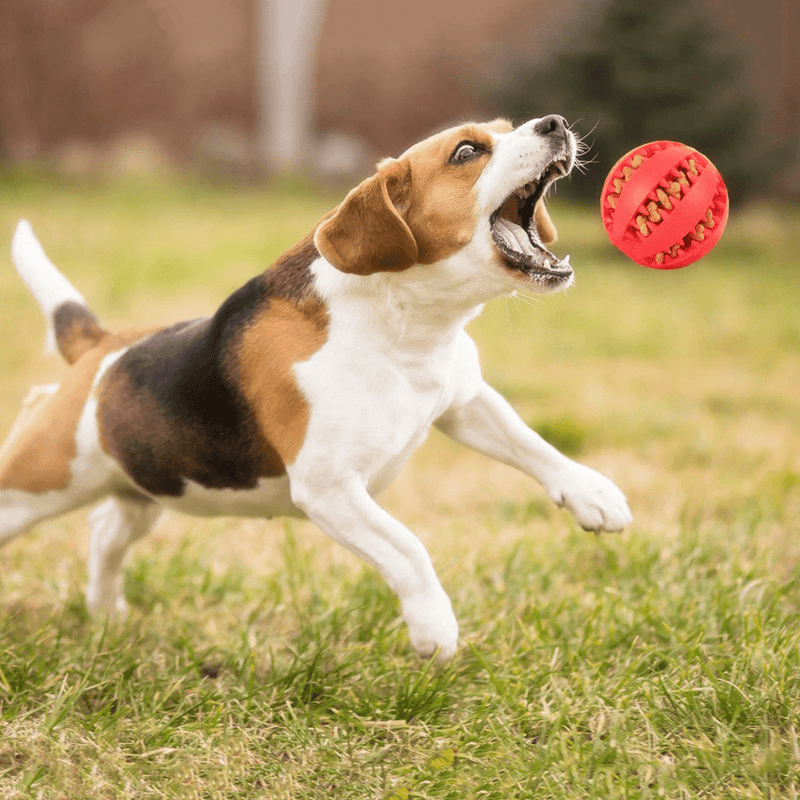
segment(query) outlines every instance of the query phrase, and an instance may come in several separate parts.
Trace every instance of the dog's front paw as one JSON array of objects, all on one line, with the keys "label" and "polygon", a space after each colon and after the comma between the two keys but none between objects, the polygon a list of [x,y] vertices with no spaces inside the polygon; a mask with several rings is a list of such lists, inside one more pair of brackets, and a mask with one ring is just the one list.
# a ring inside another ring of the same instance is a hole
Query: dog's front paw
[{"label": "dog's front paw", "polygon": [[410,641],[417,655],[424,659],[434,657],[438,664],[450,659],[456,653],[458,638],[458,625],[449,598],[442,590],[433,597],[424,594],[406,599],[402,603],[403,616],[408,626]]},{"label": "dog's front paw", "polygon": [[568,509],[575,517],[583,529],[591,531],[621,531],[633,520],[625,497],[621,490],[609,479],[590,468],[573,462],[567,467],[561,470],[554,481],[547,487],[548,494],[555,503]]}]

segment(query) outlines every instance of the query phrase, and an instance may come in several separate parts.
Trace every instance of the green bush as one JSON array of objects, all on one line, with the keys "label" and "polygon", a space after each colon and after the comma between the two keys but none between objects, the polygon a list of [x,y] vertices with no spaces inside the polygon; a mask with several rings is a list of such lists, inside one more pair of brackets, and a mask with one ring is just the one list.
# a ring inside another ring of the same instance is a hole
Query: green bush
[{"label": "green bush", "polygon": [[573,44],[567,42],[553,60],[539,67],[524,57],[515,58],[494,98],[501,113],[521,120],[542,112],[564,114],[590,146],[591,169],[574,189],[586,199],[598,197],[605,176],[618,158],[636,146],[654,140],[676,140],[697,148],[713,161],[723,174],[734,203],[768,189],[778,162],[778,152],[768,153],[764,143],[757,138],[758,104],[745,76],[746,62],[699,2],[680,0],[645,4],[637,0],[609,0],[597,23]]}]

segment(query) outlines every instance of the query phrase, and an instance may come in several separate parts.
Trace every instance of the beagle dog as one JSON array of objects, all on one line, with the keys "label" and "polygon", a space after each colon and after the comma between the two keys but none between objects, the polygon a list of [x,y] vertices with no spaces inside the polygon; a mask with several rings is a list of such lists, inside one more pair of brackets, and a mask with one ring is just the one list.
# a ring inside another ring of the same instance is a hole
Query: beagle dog
[{"label": "beagle dog", "polygon": [[576,156],[576,140],[563,118],[553,114],[515,127],[505,121],[458,126],[427,138],[395,159],[386,159],[297,245],[227,298],[212,316],[153,330],[105,331],[81,295],[49,261],[25,220],[20,222],[12,243],[12,260],[48,319],[49,336],[70,366],[61,384],[35,389],[0,453],[0,544],[47,518],[101,500],[88,515],[91,532],[87,603],[92,612],[106,616],[125,613],[120,569],[128,546],[146,533],[164,507],[195,515],[302,516],[378,570],[398,597],[413,648],[421,656],[446,660],[456,652],[459,625],[426,550],[410,530],[380,507],[374,498],[390,484],[433,424],[450,437],[534,477],[554,502],[570,510],[584,529],[618,531],[632,519],[624,495],[608,478],[565,457],[526,426],[508,403],[482,379],[476,346],[464,329],[486,301],[519,289],[544,293],[564,290],[574,282],[572,266],[545,248],[557,235],[543,203],[550,184],[571,172]]}]

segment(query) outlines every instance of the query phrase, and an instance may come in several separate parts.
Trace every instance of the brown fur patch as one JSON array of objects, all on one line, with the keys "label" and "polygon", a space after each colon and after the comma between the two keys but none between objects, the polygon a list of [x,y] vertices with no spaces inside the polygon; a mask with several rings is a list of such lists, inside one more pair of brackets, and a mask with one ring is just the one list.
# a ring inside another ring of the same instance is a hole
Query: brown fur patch
[{"label": "brown fur patch", "polygon": [[324,341],[327,324],[326,308],[312,292],[309,265],[318,255],[311,235],[279,259],[272,269],[248,282],[224,302],[212,317],[167,328],[128,351],[114,364],[100,386],[101,406],[99,417],[101,445],[139,486],[153,495],[181,496],[189,479],[208,488],[253,489],[261,478],[283,475],[287,458],[292,458],[303,439],[309,412],[291,373],[293,363],[308,356]]},{"label": "brown fur patch", "polygon": [[321,303],[312,300],[297,304],[278,299],[271,302],[268,308],[247,327],[242,335],[237,356],[238,368],[242,391],[254,413],[263,436],[276,450],[283,464],[292,464],[303,443],[310,414],[306,400],[298,388],[293,371],[294,364],[306,360],[324,344],[327,336],[327,311]]},{"label": "brown fur patch", "polygon": [[264,275],[267,295],[272,298],[288,300],[292,302],[302,302],[315,298],[312,289],[312,276],[310,270],[311,263],[320,256],[314,241],[316,231],[312,231],[298,243],[283,254]]},{"label": "brown fur patch", "polygon": [[178,419],[171,408],[163,406],[158,397],[137,384],[135,372],[124,369],[112,371],[102,385],[101,442],[103,449],[115,458],[136,483],[151,494],[179,496],[183,493],[186,478],[210,488],[254,488],[259,477],[276,476],[284,472],[283,463],[274,448],[260,438],[251,416],[231,417],[229,427],[218,419],[203,425],[190,415]]},{"label": "brown fur patch", "polygon": [[[416,264],[431,264],[455,253],[471,240],[477,223],[475,185],[486,164],[493,147],[492,133],[504,133],[513,129],[505,119],[482,125],[469,124],[437,134],[412,147],[396,160],[388,159],[379,164],[377,173],[350,192],[338,209],[319,226],[316,242],[325,259],[342,271],[365,275],[381,271],[399,271]],[[486,148],[484,153],[462,164],[454,164],[449,160],[455,147],[462,141],[476,142]]]},{"label": "brown fur patch", "polygon": [[71,464],[77,453],[75,433],[98,367],[105,356],[144,336],[146,332],[130,331],[122,334],[105,334],[95,347],[87,351],[77,360],[55,392],[38,403],[24,421],[23,426],[10,442],[0,466],[0,489],[13,489],[33,493],[67,489],[71,479]]},{"label": "brown fur patch", "polygon": [[[412,149],[403,157],[409,159],[411,179],[408,195],[404,202],[407,210],[405,216],[419,248],[419,264],[430,264],[452,255],[466,245],[473,236],[477,221],[475,186],[486,165],[493,146],[493,140],[486,126],[466,126],[427,140],[424,147],[419,146]],[[449,164],[450,156],[456,146],[466,140],[479,143],[486,148],[485,154],[460,165]]]},{"label": "brown fur patch", "polygon": [[397,161],[390,160],[382,163],[378,173],[351,191],[332,216],[319,225],[316,241],[320,251],[328,261],[342,271],[350,274],[367,275],[381,271],[401,271],[418,262],[418,250],[414,236],[399,211],[396,204],[402,201],[408,179],[408,167]]},{"label": "brown fur patch", "polygon": [[58,306],[53,313],[53,323],[57,345],[61,353],[69,364],[75,363],[80,356],[99,343],[106,334],[93,314],[82,304],[72,301],[67,301]]},{"label": "brown fur patch", "polygon": [[328,323],[327,308],[313,292],[310,265],[319,256],[313,232],[285,253],[265,276],[270,303],[243,331],[235,351],[236,371],[242,392],[255,416],[263,439],[277,458],[271,465],[269,475],[282,474],[286,465],[294,460],[304,440],[309,417],[308,405],[297,385],[293,371],[294,364],[306,360],[323,345],[327,337]]}]

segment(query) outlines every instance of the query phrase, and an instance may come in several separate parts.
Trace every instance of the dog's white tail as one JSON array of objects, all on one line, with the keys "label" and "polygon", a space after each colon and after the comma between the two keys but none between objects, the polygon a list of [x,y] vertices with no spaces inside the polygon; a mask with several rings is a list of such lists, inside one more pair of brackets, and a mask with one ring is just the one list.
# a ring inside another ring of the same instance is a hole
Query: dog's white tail
[{"label": "dog's white tail", "polygon": [[48,258],[27,221],[20,220],[12,241],[11,250],[12,259],[18,273],[39,304],[47,321],[46,350],[51,351],[59,350],[71,364],[87,349],[95,344],[105,333],[88,307],[84,298]]}]

